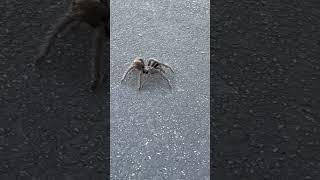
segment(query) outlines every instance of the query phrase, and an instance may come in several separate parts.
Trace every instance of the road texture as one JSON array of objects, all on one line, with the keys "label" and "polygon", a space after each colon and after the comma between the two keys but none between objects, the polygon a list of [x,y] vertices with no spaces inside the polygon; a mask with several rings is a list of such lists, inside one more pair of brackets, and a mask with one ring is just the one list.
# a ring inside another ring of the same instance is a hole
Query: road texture
[{"label": "road texture", "polygon": [[[111,8],[111,92],[110,96],[111,104],[111,179],[150,179],[154,180],[171,179],[187,179],[204,180],[209,179],[209,68],[209,0],[203,0],[194,1],[188,0],[140,1],[129,0],[125,1],[111,1]],[[171,80],[173,87],[171,92],[165,81],[156,75],[147,77],[147,81],[139,94],[137,83],[137,72],[132,72],[124,82],[120,84],[121,77],[133,59],[138,56],[147,59],[152,57],[170,65],[175,73],[168,72],[167,77]]]},{"label": "road texture", "polygon": [[320,54],[320,6],[318,1],[279,1],[259,0],[233,1],[215,0],[211,7],[212,13],[211,17],[212,47],[211,55],[212,67],[211,105],[212,109],[212,117],[211,121],[213,128],[211,132],[212,148],[212,179],[235,180],[301,180],[307,179],[320,180],[320,64],[319,60]]},{"label": "road texture", "polygon": [[[66,11],[68,7],[67,1],[60,0],[56,1],[43,1],[39,0],[29,1],[0,1],[1,12],[0,19],[0,124],[0,179],[5,180],[29,180],[48,179],[71,180],[79,179],[89,180],[106,179],[108,173],[107,169],[108,145],[106,115],[108,110],[106,93],[95,94],[90,91],[90,63],[93,56],[92,50],[92,30],[84,26],[57,40],[49,54],[38,67],[27,66],[38,52],[38,46],[42,43],[46,33]],[[108,57],[105,53],[104,60]]]}]

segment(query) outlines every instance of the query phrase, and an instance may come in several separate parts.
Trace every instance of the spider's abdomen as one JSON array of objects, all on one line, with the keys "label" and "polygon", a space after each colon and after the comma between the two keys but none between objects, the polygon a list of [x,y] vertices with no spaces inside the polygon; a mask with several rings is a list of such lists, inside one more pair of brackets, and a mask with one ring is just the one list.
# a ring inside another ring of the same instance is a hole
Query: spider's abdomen
[{"label": "spider's abdomen", "polygon": [[149,60],[148,65],[149,66],[155,68],[156,68],[160,65],[157,61],[151,60]]}]

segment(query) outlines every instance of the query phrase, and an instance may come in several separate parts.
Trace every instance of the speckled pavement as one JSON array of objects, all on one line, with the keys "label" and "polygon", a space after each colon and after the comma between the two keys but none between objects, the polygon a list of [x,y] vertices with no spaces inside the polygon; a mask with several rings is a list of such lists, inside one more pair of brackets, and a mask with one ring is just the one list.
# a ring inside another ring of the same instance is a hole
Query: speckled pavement
[{"label": "speckled pavement", "polygon": [[[159,1],[129,1],[111,1],[111,8],[111,98],[111,179],[151,179],[155,180],[166,179],[199,179],[204,180],[209,178],[209,73],[209,0],[190,1],[175,1],[171,0]],[[120,84],[121,77],[133,59],[138,56],[146,59],[155,58],[171,66],[175,73],[168,71],[167,76],[171,82],[173,87],[171,92],[165,81],[158,76],[149,76],[140,93],[137,84],[137,72],[130,73],[124,82]]]}]

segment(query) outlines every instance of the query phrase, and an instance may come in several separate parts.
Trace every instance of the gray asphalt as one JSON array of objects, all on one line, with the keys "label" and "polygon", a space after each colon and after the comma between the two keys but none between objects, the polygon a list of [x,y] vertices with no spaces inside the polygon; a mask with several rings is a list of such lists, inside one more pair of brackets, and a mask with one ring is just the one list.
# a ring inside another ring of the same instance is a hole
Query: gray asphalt
[{"label": "gray asphalt", "polygon": [[[83,180],[98,180],[107,178],[108,160],[108,129],[106,121],[108,106],[106,93],[96,94],[90,91],[90,69],[93,55],[92,48],[93,31],[89,28],[82,26],[69,34],[56,40],[48,55],[38,67],[32,68],[28,66],[34,59],[47,32],[64,14],[69,6],[68,1],[45,1],[36,0],[32,1],[0,1],[1,14],[0,19],[0,139],[0,180],[16,179],[33,180],[51,179],[68,180],[72,179]],[[104,59],[108,57],[106,52]]]},{"label": "gray asphalt", "polygon": [[[125,1],[111,1],[111,55],[111,74],[110,78],[111,84],[111,115],[111,179],[205,179],[209,179],[209,117],[210,113],[209,104],[209,78],[210,73],[209,64],[210,35],[209,22],[209,0],[203,0],[193,1],[189,0],[139,1],[129,0]],[[164,80],[156,76],[149,76],[141,92],[138,91],[137,82],[137,72],[131,72],[124,83],[120,84],[121,77],[133,59],[138,56],[145,59],[154,58],[171,66],[175,72],[166,74],[173,86],[171,92]]]}]

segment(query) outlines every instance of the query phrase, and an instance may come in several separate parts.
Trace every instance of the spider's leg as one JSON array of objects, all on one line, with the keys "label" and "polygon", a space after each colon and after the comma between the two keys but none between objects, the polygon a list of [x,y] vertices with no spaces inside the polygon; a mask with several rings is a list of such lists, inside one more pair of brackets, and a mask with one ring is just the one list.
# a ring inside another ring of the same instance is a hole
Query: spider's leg
[{"label": "spider's leg", "polygon": [[143,76],[143,72],[141,71],[140,70],[138,79],[139,85],[139,92],[141,90],[142,86],[142,82],[143,78],[142,80]]},{"label": "spider's leg", "polygon": [[62,31],[65,27],[75,20],[75,19],[74,15],[67,14],[67,15],[62,18],[54,27],[52,31],[47,35],[45,42],[42,46],[40,52],[36,58],[35,57],[35,61],[36,63],[45,56],[48,52],[50,48],[53,43],[54,38],[56,37],[58,33]]},{"label": "spider's leg", "polygon": [[163,73],[167,73],[160,67],[159,70]]},{"label": "spider's leg", "polygon": [[162,72],[158,73],[160,74],[162,78],[166,80],[171,90],[172,88],[172,87],[169,81]]},{"label": "spider's leg", "polygon": [[133,70],[134,68],[135,67],[131,65],[126,71],[123,76],[121,80],[122,83],[124,79],[125,79],[129,72]]},{"label": "spider's leg", "polygon": [[101,82],[101,78],[103,73],[102,72],[101,65],[102,67],[102,51],[104,43],[104,30],[105,30],[103,26],[99,26],[97,30],[96,31],[96,40],[95,38],[96,44],[95,61],[95,79],[93,84],[92,87],[93,90],[96,89]]},{"label": "spider's leg", "polygon": [[174,72],[170,66],[166,64],[161,63],[161,65],[165,67],[170,69],[172,73],[173,72],[174,74]]},{"label": "spider's leg", "polygon": [[144,80],[142,83],[141,87],[143,87],[147,81],[148,80]]},{"label": "spider's leg", "polygon": [[170,69],[172,73],[173,72],[174,74],[174,72],[170,66],[166,64],[162,63],[161,63],[157,60],[153,58],[150,58],[149,61],[148,65],[149,65],[153,64],[150,62],[155,62],[159,64],[161,66],[163,66]]},{"label": "spider's leg", "polygon": [[151,59],[148,60],[148,62],[147,66],[151,66],[154,62],[157,62],[155,60],[151,58]]},{"label": "spider's leg", "polygon": [[[153,73],[153,69],[151,68],[152,69],[148,69],[146,73],[147,74],[152,74]],[[141,87],[145,86],[144,85],[148,80],[146,77],[142,83]]]}]

